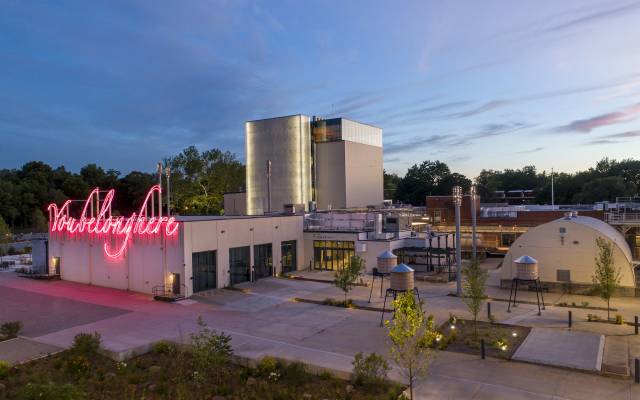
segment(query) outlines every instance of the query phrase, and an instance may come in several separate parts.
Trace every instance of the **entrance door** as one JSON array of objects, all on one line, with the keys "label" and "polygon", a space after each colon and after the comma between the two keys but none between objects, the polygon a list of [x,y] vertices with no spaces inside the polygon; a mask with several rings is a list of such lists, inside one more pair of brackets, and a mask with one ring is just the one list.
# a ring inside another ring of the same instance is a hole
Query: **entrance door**
[{"label": "entrance door", "polygon": [[272,256],[272,243],[256,245],[254,247],[254,278],[255,280],[266,277],[272,276],[273,267]]},{"label": "entrance door", "polygon": [[192,267],[193,289],[193,293],[211,289],[217,288],[216,279],[216,251],[205,251],[203,252],[196,252],[192,253]]},{"label": "entrance door", "polygon": [[229,248],[229,262],[230,280],[230,284],[233,285],[250,280],[250,248],[249,246]]},{"label": "entrance door", "polygon": [[292,272],[297,270],[297,264],[296,241],[294,240],[292,241],[285,241],[281,243],[282,273]]},{"label": "entrance door", "polygon": [[60,275],[60,257],[54,257],[52,258],[53,270],[55,275]]}]

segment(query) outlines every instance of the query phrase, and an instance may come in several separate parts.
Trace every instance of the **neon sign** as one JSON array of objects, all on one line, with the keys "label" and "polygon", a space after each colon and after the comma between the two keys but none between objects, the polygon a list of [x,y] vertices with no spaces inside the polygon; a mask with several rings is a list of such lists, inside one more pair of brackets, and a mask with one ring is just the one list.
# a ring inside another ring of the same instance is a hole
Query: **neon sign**
[{"label": "neon sign", "polygon": [[155,185],[148,192],[138,213],[134,213],[129,217],[115,217],[111,215],[111,206],[115,192],[114,188],[108,191],[100,204],[99,197],[100,191],[97,187],[91,192],[85,202],[79,218],[69,217],[69,208],[72,201],[68,199],[60,208],[55,204],[50,204],[48,208],[50,220],[50,232],[66,232],[72,234],[81,233],[98,234],[110,234],[121,238],[120,245],[112,246],[105,241],[103,248],[106,255],[111,258],[119,258],[125,251],[133,236],[159,235],[162,231],[166,236],[175,236],[180,224],[172,217],[152,215],[148,217],[147,212],[149,201],[153,199],[154,194],[161,196],[162,190],[159,185]]}]

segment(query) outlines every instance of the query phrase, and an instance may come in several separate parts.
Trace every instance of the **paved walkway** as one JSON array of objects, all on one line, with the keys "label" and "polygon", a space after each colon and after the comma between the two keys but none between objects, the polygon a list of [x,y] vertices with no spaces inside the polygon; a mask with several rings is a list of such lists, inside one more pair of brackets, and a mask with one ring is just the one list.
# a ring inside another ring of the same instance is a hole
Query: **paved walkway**
[{"label": "paved walkway", "polygon": [[0,359],[13,364],[23,363],[48,355],[64,350],[59,347],[43,343],[22,337],[16,338],[0,342]]},{"label": "paved walkway", "polygon": [[[291,301],[291,297],[323,295],[332,288],[327,284],[277,279],[265,279],[249,286],[251,293],[222,290],[197,301],[170,304],[152,301],[149,296],[61,281],[47,282],[7,278],[0,276],[0,291],[7,287],[22,290],[24,298],[34,294],[86,303],[84,310],[90,311],[92,305],[116,308],[128,312],[73,326],[63,327],[56,331],[33,337],[36,341],[58,347],[69,347],[76,333],[97,331],[102,335],[104,346],[116,355],[126,356],[141,351],[160,339],[188,341],[190,333],[197,329],[196,318],[200,315],[213,329],[222,330],[232,335],[234,348],[239,355],[256,359],[268,354],[332,369],[346,375],[352,370],[351,362],[356,352],[386,352],[386,329],[378,327],[379,312],[335,308]],[[590,374],[523,363],[490,359],[482,360],[477,356],[441,351],[431,366],[431,376],[419,383],[416,399],[480,399],[484,398],[535,399],[553,398],[576,399],[630,399],[640,396],[639,387],[628,380],[612,379]],[[444,317],[450,309],[461,308],[459,299],[432,292],[426,292],[428,310]],[[55,311],[57,318],[66,319],[69,312],[64,307]],[[528,313],[524,304],[517,312]],[[30,317],[26,309],[25,320]],[[393,376],[400,379],[396,371]]]},{"label": "paved walkway", "polygon": [[564,331],[534,327],[514,355],[512,359],[528,362],[579,369],[590,371],[600,371],[601,367],[604,345],[604,336],[588,332]]}]

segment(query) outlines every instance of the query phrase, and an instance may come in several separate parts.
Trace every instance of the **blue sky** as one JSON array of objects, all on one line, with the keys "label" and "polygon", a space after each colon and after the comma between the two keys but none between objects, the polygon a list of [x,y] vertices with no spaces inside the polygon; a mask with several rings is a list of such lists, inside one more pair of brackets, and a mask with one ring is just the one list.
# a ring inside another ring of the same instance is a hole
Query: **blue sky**
[{"label": "blue sky", "polygon": [[244,159],[244,120],[300,113],[327,117],[340,115],[384,128],[385,169],[403,174],[408,166],[426,159],[438,159],[472,178],[482,169],[516,168],[532,164],[543,170],[573,171],[586,168],[605,156],[616,158],[640,157],[640,7],[639,1],[357,1],[88,1],[0,1],[0,136],[3,148],[0,167],[16,168],[33,158],[74,170],[92,162],[122,171],[152,170],[156,161],[194,143],[200,149],[215,147],[231,150]]}]

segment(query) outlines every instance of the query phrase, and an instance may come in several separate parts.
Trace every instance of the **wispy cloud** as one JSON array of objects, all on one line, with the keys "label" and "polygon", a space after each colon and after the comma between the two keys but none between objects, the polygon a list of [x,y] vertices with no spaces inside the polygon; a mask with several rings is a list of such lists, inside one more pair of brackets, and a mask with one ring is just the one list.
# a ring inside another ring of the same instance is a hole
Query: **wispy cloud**
[{"label": "wispy cloud", "polygon": [[521,151],[517,151],[516,154],[529,154],[539,152],[545,149],[543,148],[545,147],[537,147],[535,148]]},{"label": "wispy cloud", "polygon": [[555,32],[573,28],[599,21],[604,20],[623,15],[626,15],[630,12],[640,9],[640,2],[635,2],[621,6],[617,6],[601,10],[584,15],[580,17],[570,19],[553,25],[544,30],[546,32]]},{"label": "wispy cloud", "polygon": [[640,137],[640,131],[626,131],[628,132],[623,132],[619,133],[606,135],[605,137],[610,138],[629,138]]},{"label": "wispy cloud", "polygon": [[596,139],[587,142],[582,145],[587,146],[598,145],[617,144],[621,142],[617,141],[608,139]]},{"label": "wispy cloud", "polygon": [[589,118],[574,121],[564,126],[557,128],[558,131],[563,132],[569,132],[588,133],[597,128],[604,126],[612,125],[620,123],[632,121],[640,116],[640,103],[636,103],[625,108],[619,111],[603,114]]}]

